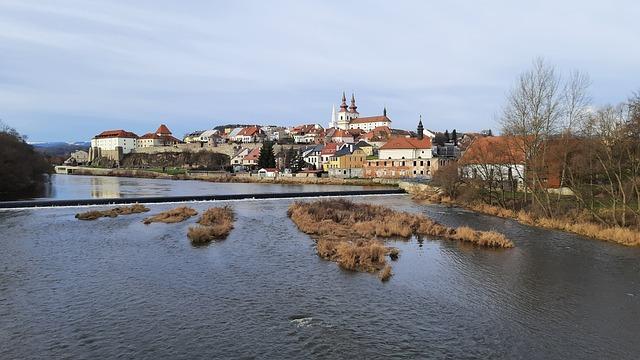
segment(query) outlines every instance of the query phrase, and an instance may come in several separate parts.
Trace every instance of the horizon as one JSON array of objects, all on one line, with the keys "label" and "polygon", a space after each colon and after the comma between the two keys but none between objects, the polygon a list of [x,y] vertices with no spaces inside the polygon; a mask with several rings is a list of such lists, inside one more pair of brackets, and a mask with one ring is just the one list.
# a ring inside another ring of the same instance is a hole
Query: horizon
[{"label": "horizon", "polygon": [[408,2],[390,6],[382,1],[346,4],[337,1],[308,3],[243,1],[230,4],[193,3],[186,7],[165,2],[118,3],[102,1],[89,4],[68,0],[54,4],[9,0],[0,4],[0,47],[4,48],[0,63],[0,118],[35,142],[66,142],[87,141],[104,130],[123,129],[137,133],[152,131],[163,122],[177,135],[221,125],[240,123],[290,126],[314,122],[326,127],[331,115],[331,106],[338,105],[342,92],[355,94],[361,116],[379,115],[386,106],[394,128],[413,130],[421,114],[426,128],[438,131],[457,129],[462,132],[490,129],[499,132],[497,118],[509,90],[519,74],[528,69],[535,58],[542,57],[564,75],[576,69],[588,73],[592,82],[590,93],[595,106],[625,101],[639,86],[640,49],[632,46],[640,27],[637,22],[640,4],[630,1],[610,3],[568,1],[559,4],[549,1],[525,6],[497,0],[488,5],[459,3],[431,4]]}]

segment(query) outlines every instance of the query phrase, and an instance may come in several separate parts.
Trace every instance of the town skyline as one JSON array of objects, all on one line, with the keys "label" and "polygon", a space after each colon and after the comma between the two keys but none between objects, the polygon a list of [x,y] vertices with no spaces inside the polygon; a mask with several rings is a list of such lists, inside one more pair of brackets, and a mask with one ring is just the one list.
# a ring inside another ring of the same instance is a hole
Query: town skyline
[{"label": "town skyline", "polygon": [[48,4],[28,1],[5,1],[0,6],[0,45],[4,55],[0,60],[0,118],[35,141],[78,141],[90,138],[106,128],[148,129],[159,123],[171,124],[177,135],[226,123],[253,123],[291,126],[302,123],[317,123],[327,126],[332,105],[338,105],[342,91],[355,94],[364,115],[379,115],[385,106],[397,128],[412,129],[420,113],[429,129],[455,128],[467,131],[493,128],[513,79],[537,57],[543,57],[564,74],[576,69],[589,74],[592,82],[590,93],[595,105],[615,103],[637,89],[640,51],[631,45],[640,30],[636,20],[640,5],[630,1],[608,3],[567,1],[560,4],[548,1],[526,7],[497,1],[486,4],[445,4],[401,3],[389,8],[383,2],[351,3],[346,7],[340,2],[301,3],[281,1],[267,4],[245,1],[228,4],[193,3],[187,8],[163,2],[130,4],[98,1],[90,4],[67,1]]}]

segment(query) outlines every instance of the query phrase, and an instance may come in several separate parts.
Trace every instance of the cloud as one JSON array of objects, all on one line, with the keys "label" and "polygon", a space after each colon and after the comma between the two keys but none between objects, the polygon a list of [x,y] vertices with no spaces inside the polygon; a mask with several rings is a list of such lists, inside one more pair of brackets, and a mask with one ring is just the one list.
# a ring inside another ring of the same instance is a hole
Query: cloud
[{"label": "cloud", "polygon": [[591,73],[595,101],[608,102],[621,100],[639,84],[640,49],[633,46],[640,29],[637,22],[640,6],[631,0],[612,3],[574,1],[525,3],[505,1],[476,2],[364,1],[243,1],[225,2],[193,1],[186,5],[167,1],[82,1],[62,0],[50,3],[28,0],[4,0],[0,6],[0,117],[36,140],[83,140],[107,128],[122,126],[137,132],[146,132],[165,121],[178,134],[227,122],[263,122],[289,124],[328,121],[331,105],[337,102],[342,91],[355,91],[363,115],[378,114],[386,104],[397,127],[413,128],[420,112],[431,122],[429,128],[440,129],[455,127],[462,130],[495,127],[494,118],[513,79],[539,55],[567,71],[576,68]]}]

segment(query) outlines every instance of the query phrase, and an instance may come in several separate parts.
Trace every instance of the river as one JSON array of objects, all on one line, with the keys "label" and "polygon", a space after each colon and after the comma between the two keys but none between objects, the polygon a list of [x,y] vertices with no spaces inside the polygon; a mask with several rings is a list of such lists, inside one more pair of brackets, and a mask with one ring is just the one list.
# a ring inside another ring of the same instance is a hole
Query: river
[{"label": "river", "polygon": [[[249,200],[215,203],[232,205],[238,215],[235,228],[226,240],[203,247],[192,247],[185,234],[195,219],[182,223],[142,225],[143,214],[81,222],[73,218],[79,208],[56,208],[0,211],[0,359],[29,358],[308,358],[426,358],[637,359],[640,349],[640,249],[586,239],[570,234],[533,228],[507,220],[441,206],[416,204],[404,195],[354,197],[354,201],[364,201],[425,214],[453,227],[464,223],[481,230],[497,229],[512,239],[517,247],[509,250],[487,250],[442,240],[390,241],[402,251],[399,260],[393,263],[394,276],[385,284],[371,274],[347,272],[315,255],[312,240],[297,229],[285,214],[291,200]],[[150,204],[152,213],[171,208],[171,204]],[[212,203],[190,203],[201,212]]]},{"label": "river", "polygon": [[221,183],[192,180],[151,179],[101,176],[66,175],[54,174],[44,193],[35,199],[42,200],[68,200],[98,198],[120,198],[143,197],[176,196],[207,195],[238,194],[331,191],[384,188],[382,187],[343,185],[325,185],[303,184],[298,185],[254,183]]}]

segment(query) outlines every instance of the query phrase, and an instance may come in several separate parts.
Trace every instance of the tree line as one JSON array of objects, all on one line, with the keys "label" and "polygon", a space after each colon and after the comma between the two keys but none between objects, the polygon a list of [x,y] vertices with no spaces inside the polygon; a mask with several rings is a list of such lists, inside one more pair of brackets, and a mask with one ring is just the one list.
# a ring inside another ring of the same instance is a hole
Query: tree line
[{"label": "tree line", "polygon": [[[587,74],[577,71],[564,75],[542,59],[536,59],[531,68],[520,75],[509,92],[499,117],[503,141],[493,143],[486,151],[476,154],[474,170],[484,174],[470,179],[460,178],[462,169],[444,169],[434,176],[434,181],[443,183],[452,196],[459,196],[462,188],[473,190],[474,196],[487,203],[516,210],[524,209],[544,217],[577,216],[608,225],[640,227],[640,92],[635,92],[626,100],[614,105],[594,106],[589,93],[591,82]],[[503,164],[520,164],[524,166],[496,167],[496,162]]]},{"label": "tree line", "polygon": [[0,198],[4,200],[35,196],[38,192],[42,190],[46,181],[45,174],[51,173],[51,166],[42,154],[36,151],[33,146],[29,145],[26,141],[26,136],[22,135],[12,128],[0,120]]}]

